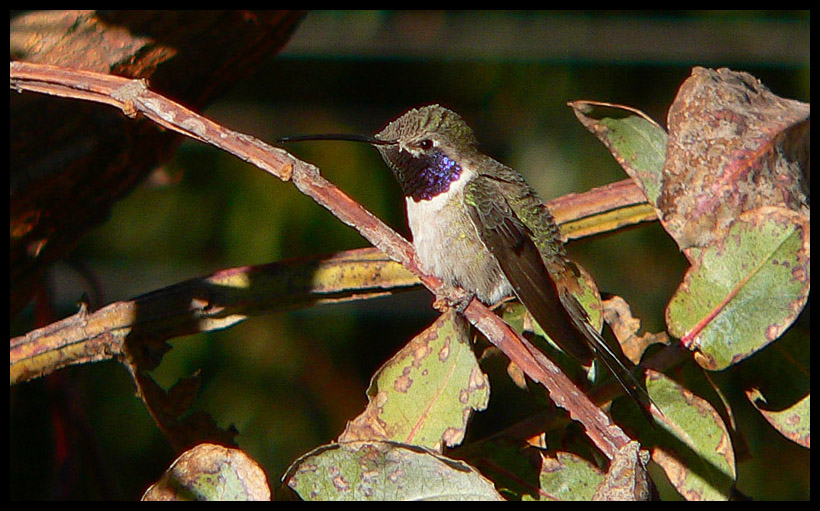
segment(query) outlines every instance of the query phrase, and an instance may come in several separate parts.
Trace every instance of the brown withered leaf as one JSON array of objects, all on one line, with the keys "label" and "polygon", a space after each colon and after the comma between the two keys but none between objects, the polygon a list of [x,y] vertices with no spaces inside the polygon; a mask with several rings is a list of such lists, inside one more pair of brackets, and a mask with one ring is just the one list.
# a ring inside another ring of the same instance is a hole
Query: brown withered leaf
[{"label": "brown withered leaf", "polygon": [[167,392],[147,373],[139,373],[137,377],[138,393],[150,410],[152,417],[174,447],[178,452],[200,443],[209,441],[227,446],[235,446],[237,431],[233,425],[226,429],[221,429],[211,415],[202,411],[189,411],[201,387],[201,378],[198,371],[191,376],[179,379]]},{"label": "brown withered leaf", "polygon": [[669,344],[669,338],[666,332],[653,333],[647,332],[640,336],[641,320],[633,315],[630,305],[620,296],[615,296],[603,302],[605,320],[610,326],[627,358],[635,364],[639,364],[644,353],[649,346],[656,343]]},{"label": "brown withered leaf", "polygon": [[634,441],[627,444],[620,449],[611,464],[604,481],[596,491],[593,500],[617,501],[635,500],[640,501],[649,500],[653,492],[651,481],[648,476],[646,467],[649,461],[649,453],[641,450],[641,445]]},{"label": "brown withered leaf", "polygon": [[663,213],[662,222],[684,252],[693,247],[702,247],[722,235],[724,231],[741,213],[764,206],[780,206],[795,211],[807,211],[809,196],[809,161],[810,105],[776,96],[752,75],[723,68],[716,70],[696,67],[681,87],[668,115],[669,138],[659,207]]}]

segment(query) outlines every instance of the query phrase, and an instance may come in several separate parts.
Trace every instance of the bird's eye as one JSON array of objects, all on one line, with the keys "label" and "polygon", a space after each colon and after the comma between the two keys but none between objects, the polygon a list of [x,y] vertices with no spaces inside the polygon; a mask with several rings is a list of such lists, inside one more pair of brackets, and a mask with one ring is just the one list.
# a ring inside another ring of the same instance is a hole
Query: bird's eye
[{"label": "bird's eye", "polygon": [[423,139],[418,143],[418,147],[423,150],[428,150],[432,148],[433,144],[432,140],[428,139]]}]

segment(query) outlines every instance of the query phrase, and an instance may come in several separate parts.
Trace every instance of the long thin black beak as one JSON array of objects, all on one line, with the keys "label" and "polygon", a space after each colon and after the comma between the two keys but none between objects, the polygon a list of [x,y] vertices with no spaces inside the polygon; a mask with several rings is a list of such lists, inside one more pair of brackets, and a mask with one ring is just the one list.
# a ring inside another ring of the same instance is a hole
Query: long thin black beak
[{"label": "long thin black beak", "polygon": [[394,141],[387,141],[375,138],[373,136],[357,134],[317,134],[313,135],[306,135],[288,136],[277,139],[277,143],[285,143],[306,141],[329,140],[350,141],[370,144],[373,145],[391,145],[397,143]]}]

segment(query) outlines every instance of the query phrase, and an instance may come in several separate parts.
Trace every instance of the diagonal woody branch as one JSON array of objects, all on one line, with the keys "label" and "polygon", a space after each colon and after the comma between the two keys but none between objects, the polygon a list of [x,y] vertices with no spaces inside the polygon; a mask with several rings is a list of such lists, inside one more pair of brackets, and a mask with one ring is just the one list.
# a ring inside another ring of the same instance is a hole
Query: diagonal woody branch
[{"label": "diagonal woody branch", "polygon": [[[412,245],[323,177],[316,167],[295,158],[285,151],[268,145],[253,137],[227,129],[149,90],[145,81],[42,65],[11,62],[10,85],[13,90],[35,92],[107,104],[120,109],[129,117],[143,116],[165,128],[218,147],[286,181],[292,181],[299,190],[330,211],[344,223],[354,228],[373,245],[417,275],[428,289],[440,297],[458,299],[464,291],[447,289],[438,278],[424,273],[418,265]],[[568,410],[573,418],[584,425],[591,440],[611,459],[621,447],[631,440],[609,417],[593,404],[555,364],[514,331],[501,319],[480,302],[473,299],[463,312],[467,319],[532,379],[546,387],[555,403]]]}]

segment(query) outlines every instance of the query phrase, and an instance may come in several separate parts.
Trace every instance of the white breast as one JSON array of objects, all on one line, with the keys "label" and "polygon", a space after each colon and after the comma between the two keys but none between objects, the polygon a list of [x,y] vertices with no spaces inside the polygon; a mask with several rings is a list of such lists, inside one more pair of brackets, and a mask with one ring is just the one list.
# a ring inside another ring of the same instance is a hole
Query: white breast
[{"label": "white breast", "polygon": [[511,288],[494,258],[483,255],[486,249],[477,234],[463,204],[463,196],[464,188],[470,177],[469,172],[463,172],[459,180],[451,183],[449,190],[429,200],[416,201],[407,196],[406,201],[408,223],[413,235],[413,243],[418,257],[425,270],[451,284],[458,285],[473,293],[487,303],[494,303],[511,293]]}]

